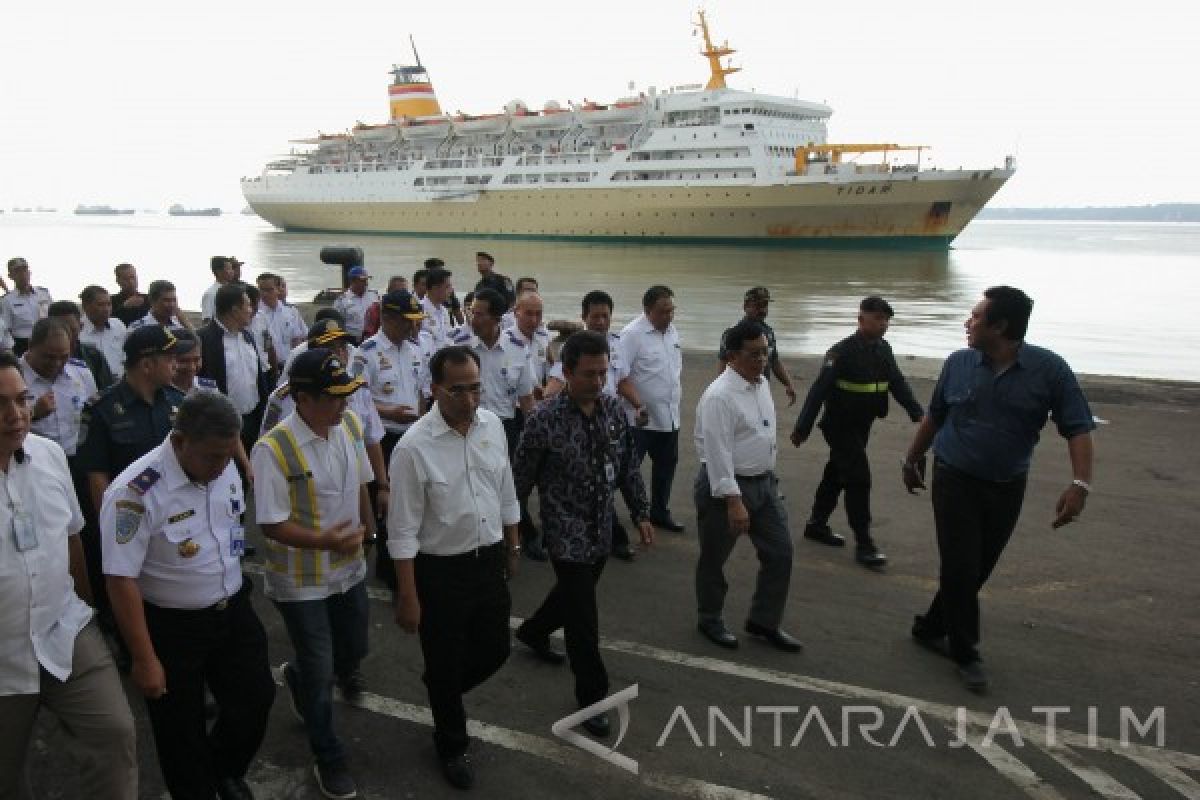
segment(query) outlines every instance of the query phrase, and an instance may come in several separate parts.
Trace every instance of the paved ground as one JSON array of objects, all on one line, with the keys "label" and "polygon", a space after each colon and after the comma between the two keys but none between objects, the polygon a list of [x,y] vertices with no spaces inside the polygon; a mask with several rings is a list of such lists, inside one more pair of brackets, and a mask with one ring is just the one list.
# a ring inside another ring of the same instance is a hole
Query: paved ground
[{"label": "paved ground", "polygon": [[[697,551],[689,492],[694,471],[690,411],[711,373],[708,361],[688,356],[684,456],[675,488],[674,514],[690,528],[682,535],[661,533],[658,545],[633,564],[610,562],[600,592],[604,652],[614,691],[637,687],[620,753],[639,763],[636,776],[552,735],[551,723],[573,711],[570,670],[542,665],[517,648],[503,671],[467,699],[478,741],[474,747],[479,796],[537,798],[581,797],[824,798],[893,797],[1200,798],[1200,677],[1196,538],[1200,488],[1192,442],[1200,438],[1200,387],[1111,379],[1087,381],[1099,427],[1095,491],[1081,522],[1059,531],[1049,529],[1053,503],[1069,475],[1064,445],[1051,430],[1040,447],[1020,526],[984,596],[984,651],[994,684],[986,697],[963,691],[947,662],[912,645],[907,629],[933,590],[936,562],[928,497],[910,498],[900,486],[898,462],[912,430],[901,411],[878,423],[873,444],[877,537],[892,559],[885,574],[857,568],[849,553],[798,540],[786,627],[806,643],[805,653],[789,656],[747,639],[735,653],[716,649],[694,632],[692,573]],[[438,798],[460,794],[443,783],[434,763],[418,643],[393,626],[387,597],[378,591],[372,605],[372,653],[364,667],[372,690],[362,708],[338,707],[338,727],[351,744],[361,797]],[[304,735],[281,694],[252,777],[260,798],[316,798]],[[824,452],[814,441],[797,451],[782,441],[780,481],[798,534],[823,464]],[[45,720],[34,743],[33,771],[38,798],[91,797],[74,783],[53,722]],[[741,627],[756,564],[745,542],[730,561],[729,623]],[[528,562],[513,583],[514,616],[530,614],[552,582],[549,567]],[[131,699],[145,733],[140,740],[144,798],[164,796],[140,700]],[[289,648],[277,612],[259,597],[258,610],[268,629],[275,664],[289,657]],[[1123,707],[1140,722],[1159,720],[1146,736],[1129,729],[1130,748],[1120,746]],[[797,410],[780,408],[781,428],[788,430]],[[929,363],[911,361],[910,374],[931,374]],[[928,398],[930,381],[916,379],[918,398]],[[801,358],[795,365],[811,378],[815,363]],[[1052,738],[1045,719],[1058,712]]]}]

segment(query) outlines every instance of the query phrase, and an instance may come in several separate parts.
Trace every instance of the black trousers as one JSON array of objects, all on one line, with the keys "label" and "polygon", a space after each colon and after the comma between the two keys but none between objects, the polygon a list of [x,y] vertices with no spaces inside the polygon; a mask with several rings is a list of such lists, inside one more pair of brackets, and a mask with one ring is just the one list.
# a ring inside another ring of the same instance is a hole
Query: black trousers
[{"label": "black trousers", "polygon": [[649,513],[652,519],[661,520],[670,515],[669,506],[673,482],[679,458],[678,451],[679,431],[654,431],[638,428],[634,430],[639,462],[648,455],[652,462],[651,479],[651,503]]},{"label": "black trousers", "polygon": [[[146,703],[164,781],[173,800],[213,800],[218,777],[243,777],[263,740],[276,688],[269,668],[266,633],[250,602],[251,585],[248,581],[223,610],[182,611],[145,604],[146,621],[153,646],[166,675],[167,693]],[[205,718],[205,685],[210,689],[220,709],[210,731]]]},{"label": "black trousers", "polygon": [[[513,417],[508,419],[502,419],[505,432],[510,463],[514,457],[524,423],[524,413],[518,408]],[[540,540],[540,533],[534,524],[530,516],[527,505],[527,498],[519,500],[520,513],[519,530],[522,541],[527,543],[532,539]]]},{"label": "black trousers", "polygon": [[[396,577],[394,564],[386,547],[388,536],[385,518],[380,516],[377,500],[378,479],[369,484],[369,496],[373,512],[377,520],[376,561],[376,577],[391,590],[396,590]],[[380,442],[385,468],[390,468],[391,455],[402,434],[387,431]],[[404,480],[406,476],[398,476],[397,480]],[[388,475],[389,483],[392,476]]]},{"label": "black trousers", "polygon": [[1016,525],[1022,505],[1026,484],[1025,474],[1005,483],[978,479],[937,461],[934,467],[931,491],[940,560],[939,587],[920,625],[927,636],[947,635],[952,656],[960,665],[979,659],[977,647],[980,640],[980,613],[978,593],[994,569]]},{"label": "black trousers", "polygon": [[461,696],[491,677],[506,661],[511,649],[509,622],[511,602],[505,577],[505,546],[502,542],[472,553],[454,556],[418,555],[414,561],[414,575],[421,611],[419,633],[425,664],[423,680],[427,688],[434,724],[434,740],[439,758],[451,758],[464,752],[468,745],[465,711]]},{"label": "black trousers", "polygon": [[585,707],[601,700],[609,693],[608,675],[599,650],[598,614],[596,600],[596,586],[605,567],[606,558],[592,564],[551,560],[557,581],[537,611],[521,627],[534,640],[543,640],[561,628],[564,632],[567,655],[576,680],[575,693],[579,707]]},{"label": "black trousers", "polygon": [[870,503],[871,473],[866,449],[874,418],[849,421],[840,420],[821,431],[830,449],[829,458],[816,491],[809,520],[819,525],[825,525],[838,504],[839,495],[843,494],[848,523],[855,536],[857,544],[864,546],[871,544],[870,527],[871,520]]}]

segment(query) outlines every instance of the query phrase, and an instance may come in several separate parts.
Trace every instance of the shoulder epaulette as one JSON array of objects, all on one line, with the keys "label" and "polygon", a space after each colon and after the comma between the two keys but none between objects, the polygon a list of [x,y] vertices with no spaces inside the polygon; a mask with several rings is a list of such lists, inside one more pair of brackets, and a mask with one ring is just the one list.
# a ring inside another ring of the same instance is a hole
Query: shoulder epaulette
[{"label": "shoulder epaulette", "polygon": [[453,339],[454,342],[459,344],[467,342],[471,337],[471,332],[464,330],[460,330],[454,334]]},{"label": "shoulder epaulette", "polygon": [[140,495],[144,495],[160,479],[161,474],[153,468],[147,468],[128,483],[128,487]]},{"label": "shoulder epaulette", "polygon": [[514,333],[512,329],[510,329],[506,332],[508,337],[511,342],[523,348],[526,346],[525,342]]},{"label": "shoulder epaulette", "polygon": [[361,352],[368,352],[378,347],[378,341],[372,337],[362,344],[358,349]]},{"label": "shoulder epaulette", "polygon": [[202,388],[211,389],[215,389],[219,387],[215,379],[198,376],[196,378],[196,384]]},{"label": "shoulder epaulette", "polygon": [[608,334],[610,338],[615,339],[620,339],[620,333],[611,332]]},{"label": "shoulder epaulette", "polygon": [[87,362],[80,358],[72,357],[68,359],[68,363],[72,365],[87,368],[88,366]]}]

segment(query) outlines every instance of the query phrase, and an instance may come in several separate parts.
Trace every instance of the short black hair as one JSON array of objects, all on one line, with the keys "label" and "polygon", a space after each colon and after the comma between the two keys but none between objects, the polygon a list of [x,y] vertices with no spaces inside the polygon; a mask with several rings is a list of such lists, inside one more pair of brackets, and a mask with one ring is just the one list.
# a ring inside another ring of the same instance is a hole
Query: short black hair
[{"label": "short black hair", "polygon": [[20,360],[10,351],[0,351],[0,370],[8,368],[16,369],[21,372]]},{"label": "short black hair", "polygon": [[990,326],[1001,322],[1005,323],[1003,334],[1005,338],[1016,341],[1023,340],[1027,332],[1028,324],[1033,308],[1034,301],[1020,289],[1004,285],[990,287],[984,291],[984,297],[988,299],[985,315],[985,321]]},{"label": "short black hair", "polygon": [[533,284],[533,286],[541,288],[537,279],[531,276],[523,276],[518,278],[514,285],[514,290],[519,293],[522,291],[520,287],[526,284]]},{"label": "short black hair", "polygon": [[79,295],[81,302],[86,304],[95,301],[101,293],[105,294],[109,293],[107,289],[101,286],[92,284],[85,287]]},{"label": "short black hair", "polygon": [[176,288],[174,284],[167,280],[160,279],[151,282],[147,288],[147,295],[150,303],[154,303],[162,297],[166,292],[175,292]]},{"label": "short black hair", "polygon": [[34,324],[29,341],[29,346],[32,347],[38,346],[44,343],[56,332],[60,332],[70,340],[70,333],[63,322],[59,319],[50,317],[40,319]]},{"label": "short black hair", "polygon": [[6,266],[10,269],[16,266],[20,265],[28,267],[28,264],[26,259],[22,257],[14,257],[9,259]]},{"label": "short black hair", "polygon": [[280,278],[277,274],[269,272],[264,272],[257,275],[255,282],[268,281],[274,282],[278,286]]},{"label": "short black hair", "polygon": [[486,260],[491,264],[495,263],[494,257],[490,254],[486,252],[482,251],[477,251],[475,255]]},{"label": "short black hair", "polygon": [[643,309],[647,310],[653,307],[661,298],[674,298],[674,293],[670,288],[664,285],[654,285],[647,289],[644,294],[642,301]]},{"label": "short black hair", "polygon": [[249,298],[252,307],[257,308],[261,294],[260,290],[258,289],[257,285],[245,282],[240,282],[239,285],[241,285]]},{"label": "short black hair", "polygon": [[234,282],[220,286],[215,295],[214,312],[218,317],[225,314],[241,303],[242,296],[248,296],[247,286],[239,282]]},{"label": "short black hair", "polygon": [[337,322],[340,328],[345,329],[345,318],[343,314],[335,308],[329,307],[323,307],[315,313],[313,322],[316,323],[328,319]]},{"label": "short black hair", "polygon": [[215,438],[226,439],[237,437],[240,433],[242,426],[242,418],[230,400],[224,395],[217,392],[200,391],[185,396],[176,413],[173,430],[190,441],[204,441]]},{"label": "short black hair", "polygon": [[122,271],[130,269],[137,269],[132,263],[124,262],[119,264],[114,267],[114,275],[118,275]]},{"label": "short black hair", "polygon": [[441,285],[449,280],[452,275],[450,271],[440,268],[430,268],[426,278],[426,284],[427,290]]},{"label": "short black hair", "polygon": [[593,290],[586,293],[582,300],[582,315],[586,316],[593,305],[606,305],[611,313],[614,307],[613,299],[608,293],[602,290]]},{"label": "short black hair", "polygon": [[47,316],[52,318],[70,315],[81,321],[82,314],[79,308],[73,301],[65,300],[51,302],[47,309]]},{"label": "short black hair", "polygon": [[885,299],[878,295],[871,295],[864,298],[860,303],[859,310],[866,313],[884,313],[890,320],[894,315],[894,311],[892,307]]},{"label": "short black hair", "polygon": [[424,260],[423,265],[425,269],[430,270],[444,267],[445,263],[443,259],[436,257],[431,257]]},{"label": "short black hair", "polygon": [[215,276],[220,271],[229,265],[229,258],[222,256],[212,256],[210,259],[210,269]]},{"label": "short black hair", "polygon": [[464,364],[469,360],[473,361],[478,368],[480,363],[479,356],[469,347],[462,345],[452,345],[440,349],[431,357],[429,365],[430,375],[432,383],[441,385],[445,378],[445,369],[447,364],[453,364],[457,365]]},{"label": "short black hair", "polygon": [[560,357],[564,370],[575,370],[582,356],[591,355],[611,355],[606,336],[592,331],[580,331],[570,335],[561,348]]},{"label": "short black hair", "polygon": [[765,328],[755,319],[744,319],[731,328],[727,329],[723,338],[725,351],[730,353],[742,350],[746,341],[753,340],[766,335]]},{"label": "short black hair", "polygon": [[414,271],[412,278],[412,285],[415,287],[418,282],[427,281],[430,269],[424,268]]},{"label": "short black hair", "polygon": [[508,305],[506,300],[498,291],[488,288],[484,288],[475,292],[473,302],[482,302],[487,306],[490,314],[498,319],[502,317],[508,309]]}]

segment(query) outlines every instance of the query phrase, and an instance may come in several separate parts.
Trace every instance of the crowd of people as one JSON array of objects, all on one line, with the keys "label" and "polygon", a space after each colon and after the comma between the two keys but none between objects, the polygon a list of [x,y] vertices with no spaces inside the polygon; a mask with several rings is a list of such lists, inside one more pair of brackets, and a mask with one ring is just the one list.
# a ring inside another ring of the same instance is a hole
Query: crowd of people
[{"label": "crowd of people", "polygon": [[[440,769],[449,784],[466,790],[474,783],[463,696],[498,671],[510,654],[508,585],[523,558],[551,563],[556,581],[539,608],[515,632],[515,639],[543,662],[571,665],[578,707],[586,709],[609,694],[608,677],[599,646],[598,584],[609,557],[630,562],[662,532],[686,532],[670,503],[680,447],[683,355],[672,288],[649,286],[639,314],[619,332],[612,331],[614,299],[599,288],[581,295],[579,318],[553,343],[535,278],[512,281],[481,251],[474,286],[459,302],[447,264],[432,257],[413,276],[393,276],[380,295],[362,265],[348,270],[346,291],[307,322],[288,300],[283,276],[266,271],[246,283],[237,258],[215,256],[197,327],[180,311],[173,283],[155,279],[140,293],[135,266],[116,266],[117,293],[88,284],[73,303],[32,285],[28,262],[11,258],[0,308],[0,549],[0,800],[21,795],[29,736],[41,705],[62,718],[91,797],[135,798],[138,779],[135,726],[118,674],[125,671],[144,698],[164,783],[173,798],[250,798],[246,772],[261,744],[276,691],[265,634],[242,569],[249,512],[262,533],[263,590],[281,618],[294,653],[277,671],[290,706],[306,729],[317,787],[329,799],[358,796],[347,747],[334,725],[334,689],[352,703],[367,690],[361,665],[369,650],[367,580],[370,572],[393,590],[395,624],[419,638]],[[1078,518],[1090,489],[1092,416],[1073,373],[1060,356],[1024,341],[1033,301],[1018,289],[1001,285],[986,291],[966,322],[967,347],[947,358],[926,411],[916,399],[884,338],[894,311],[881,296],[863,298],[854,333],[829,349],[794,422],[789,441],[800,448],[818,425],[830,451],[802,536],[833,548],[846,545],[829,521],[841,495],[859,564],[876,570],[888,563],[871,532],[868,437],[893,396],[917,426],[900,474],[910,492],[925,488],[927,450],[933,448],[932,497],[940,562],[938,591],[912,628],[913,640],[952,659],[966,688],[985,690],[977,597],[1016,525],[1034,444],[1049,417],[1066,441],[1074,479],[1058,501],[1056,526]],[[744,294],[743,316],[720,337],[718,374],[698,399],[693,434],[699,465],[692,492],[700,551],[695,570],[696,630],[715,646],[736,650],[740,639],[725,625],[726,561],[743,534],[756,550],[760,566],[744,631],[787,653],[803,645],[782,627],[792,571],[793,538],[775,470],[779,437],[770,380],[779,380],[791,406],[799,397],[767,321],[771,292],[755,286]],[[597,739],[610,736],[609,716],[599,712],[582,724]],[[550,642],[562,630],[565,654]],[[536,489],[538,520],[528,509]]]}]

